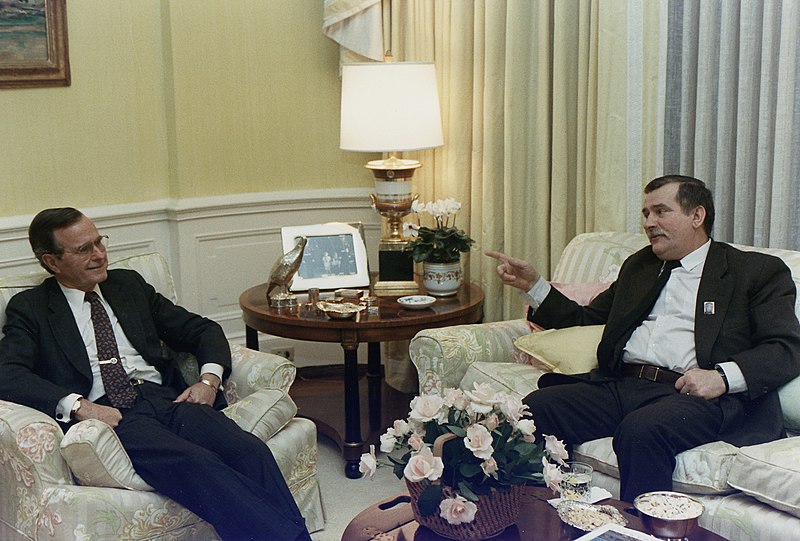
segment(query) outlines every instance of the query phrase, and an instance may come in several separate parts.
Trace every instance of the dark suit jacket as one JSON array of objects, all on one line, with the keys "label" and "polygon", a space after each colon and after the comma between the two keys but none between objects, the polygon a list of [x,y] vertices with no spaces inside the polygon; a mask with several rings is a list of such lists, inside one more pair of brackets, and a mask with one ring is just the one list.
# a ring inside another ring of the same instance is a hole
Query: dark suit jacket
[{"label": "dark suit jacket", "polygon": [[[88,395],[92,384],[92,375],[88,355],[70,308],[56,280],[51,277],[38,286],[15,295],[7,305],[7,322],[3,329],[5,335],[0,342],[0,398],[32,407],[53,417],[58,401],[71,393]],[[99,285],[103,295],[113,309],[126,335],[143,358],[161,373],[164,384],[181,393],[187,386],[178,369],[176,360],[162,346],[162,341],[173,350],[195,354],[200,365],[210,361],[223,365],[226,377],[230,371],[230,347],[219,324],[180,308],[154,290],[138,273],[128,270],[109,270],[107,280]]]},{"label": "dark suit jacket", "polygon": [[[748,388],[747,393],[729,394],[720,398],[724,419],[720,437],[737,445],[752,444],[775,439],[783,434],[782,415],[776,389],[800,374],[800,325],[794,312],[796,290],[789,269],[779,258],[756,252],[744,252],[724,243],[712,241],[699,286],[695,316],[695,342],[698,365],[710,370],[716,363],[735,361],[744,375]],[[618,279],[589,305],[581,308],[554,288],[530,319],[541,326],[559,328],[580,325],[607,324],[598,349],[598,369],[585,377],[596,382],[619,376],[622,352],[628,337],[621,323],[655,281],[662,263],[647,246],[628,258],[621,267]],[[703,313],[705,302],[714,302],[714,314]],[[548,385],[548,378],[543,377],[540,385]]]}]

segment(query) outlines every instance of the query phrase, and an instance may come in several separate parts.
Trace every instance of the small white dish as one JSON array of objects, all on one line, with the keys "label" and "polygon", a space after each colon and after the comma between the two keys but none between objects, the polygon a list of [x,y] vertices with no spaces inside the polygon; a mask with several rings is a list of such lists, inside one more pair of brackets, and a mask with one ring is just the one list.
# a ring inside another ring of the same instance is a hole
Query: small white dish
[{"label": "small white dish", "polygon": [[436,301],[436,297],[425,295],[412,295],[398,298],[397,300],[403,307],[411,309],[422,309],[430,307]]}]

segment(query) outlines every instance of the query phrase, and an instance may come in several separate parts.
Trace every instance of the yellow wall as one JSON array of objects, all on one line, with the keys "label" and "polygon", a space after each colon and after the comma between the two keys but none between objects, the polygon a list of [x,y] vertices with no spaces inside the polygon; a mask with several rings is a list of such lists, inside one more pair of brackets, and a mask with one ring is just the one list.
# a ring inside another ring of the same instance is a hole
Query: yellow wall
[{"label": "yellow wall", "polygon": [[128,1],[84,0],[68,2],[67,10],[72,86],[64,88],[0,90],[0,177],[3,189],[0,199],[0,217],[33,213],[47,206],[66,205],[84,207],[172,198],[180,199],[233,193],[371,186],[371,176],[362,166],[371,156],[338,150],[339,97],[338,46],[321,34],[322,4],[321,0],[144,0]]}]

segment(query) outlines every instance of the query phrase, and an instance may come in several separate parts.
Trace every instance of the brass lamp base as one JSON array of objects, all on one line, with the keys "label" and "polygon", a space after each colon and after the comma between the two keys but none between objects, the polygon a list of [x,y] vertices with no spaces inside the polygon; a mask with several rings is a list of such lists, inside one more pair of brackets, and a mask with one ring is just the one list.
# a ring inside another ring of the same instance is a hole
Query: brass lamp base
[{"label": "brass lamp base", "polygon": [[378,279],[373,286],[375,296],[386,296],[412,294],[418,293],[419,285],[414,279],[413,260],[411,256],[411,252],[406,250],[407,242],[390,242],[382,240],[379,247],[379,270]]}]

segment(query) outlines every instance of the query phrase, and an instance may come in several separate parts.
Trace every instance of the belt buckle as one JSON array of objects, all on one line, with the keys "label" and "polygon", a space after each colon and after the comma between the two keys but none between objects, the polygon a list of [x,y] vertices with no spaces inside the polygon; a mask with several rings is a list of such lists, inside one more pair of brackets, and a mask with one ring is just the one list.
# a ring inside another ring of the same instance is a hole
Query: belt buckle
[{"label": "belt buckle", "polygon": [[[658,375],[660,371],[660,367],[642,364],[639,371],[639,378],[647,380],[654,382],[658,382]],[[646,373],[646,369],[652,369],[653,373],[652,377],[648,377]]]}]

